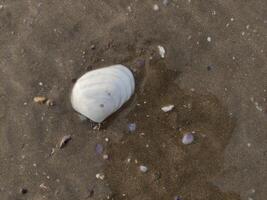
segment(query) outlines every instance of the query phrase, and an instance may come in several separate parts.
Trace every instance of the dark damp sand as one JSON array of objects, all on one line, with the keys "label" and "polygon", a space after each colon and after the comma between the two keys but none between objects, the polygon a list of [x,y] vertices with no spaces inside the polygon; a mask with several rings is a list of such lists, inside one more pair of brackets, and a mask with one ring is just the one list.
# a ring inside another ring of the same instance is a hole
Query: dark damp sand
[{"label": "dark damp sand", "polygon": [[[23,1],[1,1],[0,18],[0,153],[0,199],[7,200],[55,200],[106,199],[107,194],[114,199],[144,200],[171,199],[178,195],[182,200],[235,200],[246,199],[265,200],[267,195],[267,145],[266,101],[267,95],[267,59],[266,55],[267,15],[267,4],[265,0],[249,1],[238,0],[208,1],[195,0],[187,1],[172,1],[165,7],[161,1],[137,1],[119,0],[101,1],[69,0],[41,1]],[[109,65],[119,62],[130,67],[133,71],[136,78],[136,92],[130,101],[118,112],[104,122],[100,131],[93,131],[88,121],[81,121],[77,113],[72,110],[69,100],[73,80],[89,70]],[[55,101],[56,105],[52,107],[35,104],[32,97],[42,95]],[[188,131],[196,131],[194,144],[186,146],[181,143],[181,136]],[[109,160],[102,159],[102,155],[95,155],[95,144],[102,144]],[[62,149],[56,148],[62,137],[71,134],[72,140]],[[166,56],[163,60],[158,56],[157,45],[162,45],[166,50]],[[175,109],[169,113],[162,112],[160,108],[167,104],[175,104]],[[127,133],[128,122],[135,122],[137,126],[136,133]],[[96,173],[104,173],[106,178],[102,181],[95,178]],[[140,164],[148,167],[148,172],[144,174],[139,171]],[[156,3],[160,6],[159,11],[154,11],[152,6]],[[28,189],[26,194],[19,193],[22,188]],[[109,142],[104,141],[107,136]],[[51,155],[54,147],[56,151]]]}]

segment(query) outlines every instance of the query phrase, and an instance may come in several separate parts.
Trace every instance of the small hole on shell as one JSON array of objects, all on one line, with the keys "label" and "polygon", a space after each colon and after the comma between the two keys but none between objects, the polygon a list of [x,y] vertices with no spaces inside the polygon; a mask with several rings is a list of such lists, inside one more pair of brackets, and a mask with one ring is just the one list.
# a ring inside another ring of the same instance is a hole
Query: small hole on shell
[{"label": "small hole on shell", "polygon": [[100,108],[101,106],[103,109],[104,105],[105,104],[100,104]]}]

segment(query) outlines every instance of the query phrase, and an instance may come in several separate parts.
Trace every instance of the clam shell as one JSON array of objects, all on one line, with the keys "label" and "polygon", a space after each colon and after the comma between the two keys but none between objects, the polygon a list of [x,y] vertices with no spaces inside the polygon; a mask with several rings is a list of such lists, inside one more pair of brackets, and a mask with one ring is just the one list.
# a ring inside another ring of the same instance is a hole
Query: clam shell
[{"label": "clam shell", "polygon": [[71,102],[73,109],[95,122],[100,123],[113,113],[117,111],[126,101],[128,101],[134,92],[135,87],[135,83],[133,75],[131,71],[127,67],[118,64],[103,68],[91,71],[86,73],[81,77],[77,80],[72,90],[71,97]]}]

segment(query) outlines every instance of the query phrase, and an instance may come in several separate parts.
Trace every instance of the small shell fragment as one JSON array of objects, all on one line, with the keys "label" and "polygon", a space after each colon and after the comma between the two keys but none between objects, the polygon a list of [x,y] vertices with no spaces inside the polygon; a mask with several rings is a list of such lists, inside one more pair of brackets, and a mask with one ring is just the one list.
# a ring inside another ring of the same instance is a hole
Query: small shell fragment
[{"label": "small shell fragment", "polygon": [[47,98],[43,96],[35,96],[37,97],[33,97],[35,98],[33,99],[35,103],[44,104],[46,102]]},{"label": "small shell fragment", "polygon": [[173,110],[174,106],[175,105],[168,105],[161,108],[161,110],[165,112],[169,112],[169,111]]},{"label": "small shell fragment", "polygon": [[96,178],[102,180],[104,180],[105,176],[103,173],[98,173],[97,175],[96,173]]},{"label": "small shell fragment", "polygon": [[162,59],[163,58],[165,57],[165,55],[166,52],[163,46],[159,45],[158,46],[159,53]]},{"label": "small shell fragment", "polygon": [[141,172],[146,173],[148,171],[148,167],[144,166],[145,165],[140,165],[139,168]]},{"label": "small shell fragment", "polygon": [[154,11],[158,11],[159,9],[159,7],[156,3],[154,6],[153,4],[153,9]]},{"label": "small shell fragment", "polygon": [[66,135],[64,136],[63,136],[59,144],[59,148],[61,148],[65,147],[66,144],[72,139],[71,135]]},{"label": "small shell fragment", "polygon": [[192,143],[193,143],[194,139],[194,137],[192,133],[187,133],[183,135],[182,142],[183,144],[188,145]]}]

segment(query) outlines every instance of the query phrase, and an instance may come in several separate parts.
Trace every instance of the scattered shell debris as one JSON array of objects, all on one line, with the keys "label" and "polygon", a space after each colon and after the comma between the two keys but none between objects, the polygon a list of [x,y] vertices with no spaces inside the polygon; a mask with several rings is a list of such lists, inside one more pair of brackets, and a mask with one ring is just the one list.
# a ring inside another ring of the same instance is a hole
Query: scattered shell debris
[{"label": "scattered shell debris", "polygon": [[63,136],[59,144],[59,147],[60,149],[65,147],[68,142],[72,139],[71,135],[66,135],[64,136]]},{"label": "scattered shell debris", "polygon": [[165,112],[169,112],[169,111],[173,110],[174,106],[175,105],[166,105],[168,106],[164,106],[160,109]]},{"label": "scattered shell debris", "polygon": [[159,45],[158,46],[159,53],[161,57],[161,58],[165,58],[165,54],[166,52],[163,46]]}]

